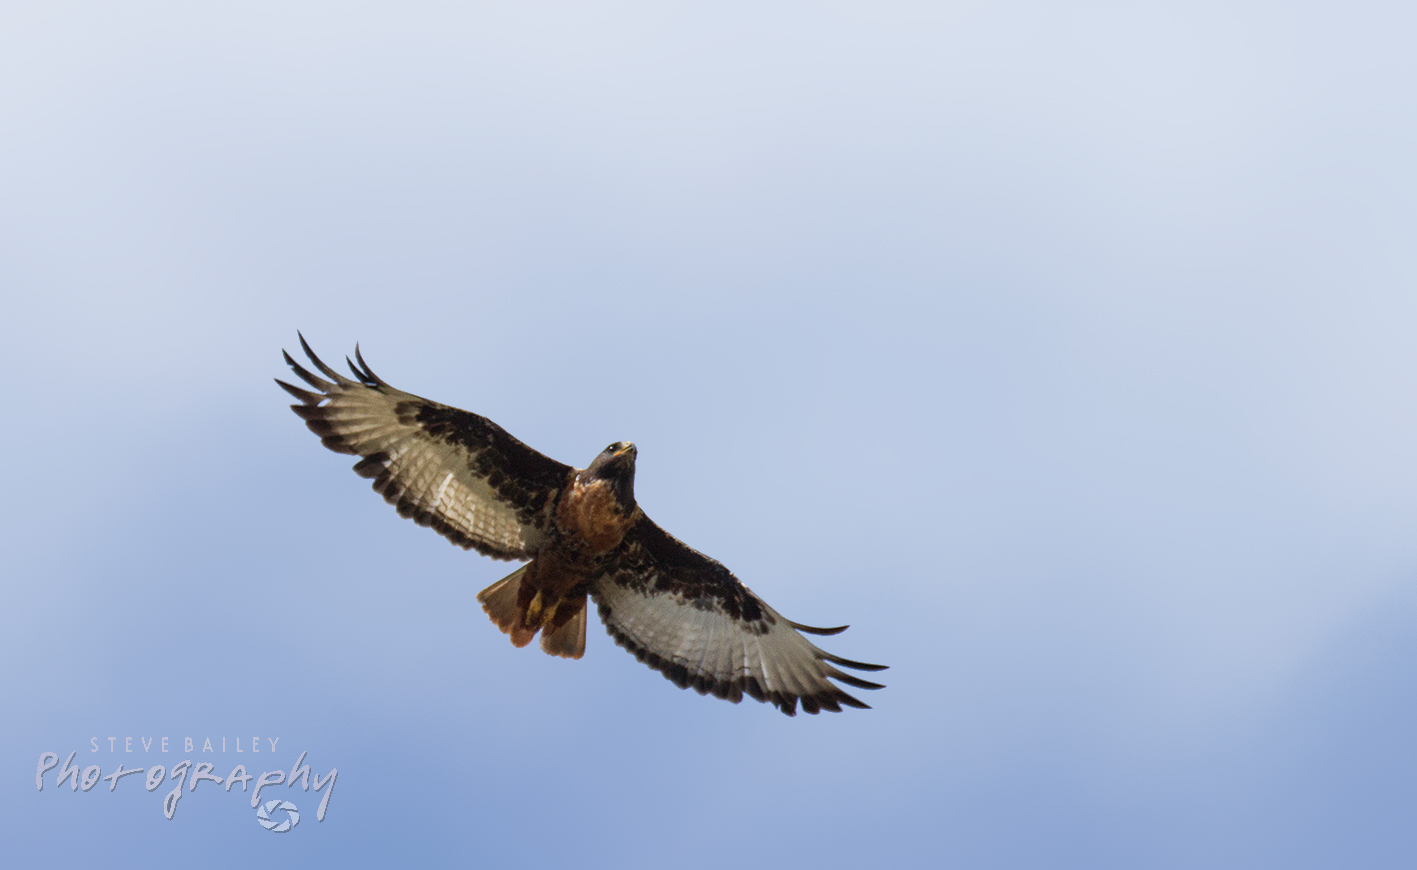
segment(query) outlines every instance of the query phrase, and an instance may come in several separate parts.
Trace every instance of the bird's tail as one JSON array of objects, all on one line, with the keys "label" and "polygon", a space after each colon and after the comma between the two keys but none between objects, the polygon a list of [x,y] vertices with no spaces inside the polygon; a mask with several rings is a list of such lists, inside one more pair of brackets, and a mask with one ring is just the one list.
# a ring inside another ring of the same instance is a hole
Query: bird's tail
[{"label": "bird's tail", "polygon": [[518,606],[522,582],[531,563],[528,563],[480,592],[477,597],[484,610],[501,631],[510,635],[513,644],[519,648],[529,644],[535,634],[535,629],[528,630],[524,624],[525,608]]},{"label": "bird's tail", "polygon": [[586,618],[586,594],[572,595],[554,602],[545,601],[541,592],[525,581],[531,562],[481,591],[477,597],[484,610],[501,631],[509,635],[513,644],[520,648],[529,644],[538,631],[542,631],[540,646],[547,654],[577,659],[583,655],[585,644]]},{"label": "bird's tail", "polygon": [[566,597],[559,602],[552,618],[548,620],[541,635],[540,648],[548,654],[573,659],[581,659],[585,648],[586,626],[586,596],[583,592],[578,598]]}]

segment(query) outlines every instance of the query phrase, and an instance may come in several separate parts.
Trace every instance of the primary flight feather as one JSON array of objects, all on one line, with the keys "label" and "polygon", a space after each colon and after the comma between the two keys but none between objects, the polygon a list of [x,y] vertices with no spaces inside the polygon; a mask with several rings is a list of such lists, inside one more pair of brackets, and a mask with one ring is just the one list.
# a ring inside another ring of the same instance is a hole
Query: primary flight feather
[{"label": "primary flight feather", "polygon": [[885,668],[839,658],[816,647],[801,632],[830,636],[846,628],[811,628],[783,618],[718,562],[680,542],[649,519],[633,498],[636,446],[627,442],[612,443],[584,469],[572,468],[535,451],[486,418],[395,389],[374,374],[356,348],[350,379],[322,362],[300,336],[301,346],[323,379],[285,354],[292,371],[315,391],[276,381],[300,402],[290,407],[330,450],[362,457],[353,467],[402,515],[432,528],[458,545],[498,559],[530,561],[477,595],[490,619],[520,648],[540,633],[540,647],[549,654],[580,659],[585,645],[587,597],[594,599],[601,619],[616,642],[681,687],[737,702],[746,694],[794,716],[799,701],[806,713],[868,707],[831,681],[862,689],[882,688],[835,666],[871,671]]}]

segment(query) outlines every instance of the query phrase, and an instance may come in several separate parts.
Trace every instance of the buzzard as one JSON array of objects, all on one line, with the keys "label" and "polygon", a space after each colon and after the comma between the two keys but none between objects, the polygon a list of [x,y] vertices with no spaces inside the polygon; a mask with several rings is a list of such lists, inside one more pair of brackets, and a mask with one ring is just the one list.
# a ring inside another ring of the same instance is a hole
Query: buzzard
[{"label": "buzzard", "polygon": [[285,362],[314,392],[277,380],[277,384],[300,401],[291,408],[331,451],[361,456],[353,468],[402,515],[433,529],[457,545],[497,559],[530,561],[477,595],[486,613],[517,647],[526,647],[539,632],[542,651],[555,656],[581,658],[585,644],[587,597],[593,599],[613,640],[677,685],[738,703],[745,694],[794,716],[798,702],[807,713],[869,707],[830,681],[862,689],[882,688],[834,666],[875,672],[885,667],[851,661],[823,651],[801,634],[835,635],[847,627],[816,628],[785,620],[718,562],[680,542],[648,518],[633,497],[636,445],[623,441],[610,444],[583,470],[564,465],[525,445],[489,419],[395,389],[372,372],[356,347],[351,380],[320,360],[301,335],[301,346],[324,380],[284,353]]}]

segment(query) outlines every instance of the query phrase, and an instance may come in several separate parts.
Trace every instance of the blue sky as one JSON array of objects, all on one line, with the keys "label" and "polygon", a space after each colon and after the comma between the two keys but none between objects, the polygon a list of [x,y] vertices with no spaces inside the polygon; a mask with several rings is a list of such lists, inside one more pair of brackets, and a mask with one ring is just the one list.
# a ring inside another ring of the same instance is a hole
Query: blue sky
[{"label": "blue sky", "polygon": [[[163,4],[14,4],[0,11],[0,271],[9,492],[0,512],[1,810],[8,852],[29,865],[200,863],[640,867],[1411,867],[1417,772],[1417,342],[1417,111],[1411,11],[1398,4],[548,4]],[[360,344],[372,367],[398,387],[487,415],[550,456],[582,466],[612,439],[639,444],[638,500],[669,531],[724,562],[780,612],[805,624],[853,624],[829,650],[891,665],[871,710],[789,719],[760,704],[731,705],[678,690],[591,628],[586,658],[573,664],[509,646],[473,598],[511,567],[461,551],[397,516],[299,423],[272,382],[298,329],[333,360]],[[247,797],[202,783],[169,820],[136,776],[86,792],[34,787],[35,761],[47,750],[102,768],[210,760],[220,776],[251,754],[121,752],[125,738],[279,740],[249,771],[288,770],[302,750],[316,773],[340,770],[325,822],[313,820],[317,797],[278,785],[303,820],[281,836],[259,827]]]}]

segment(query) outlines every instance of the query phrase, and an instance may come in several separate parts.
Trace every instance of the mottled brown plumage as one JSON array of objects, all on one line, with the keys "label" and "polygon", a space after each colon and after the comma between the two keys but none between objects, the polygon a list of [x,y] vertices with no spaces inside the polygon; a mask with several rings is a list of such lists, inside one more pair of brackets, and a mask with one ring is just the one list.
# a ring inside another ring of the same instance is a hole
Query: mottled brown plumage
[{"label": "mottled brown plumage", "polygon": [[536,452],[484,417],[395,390],[372,372],[356,348],[351,380],[320,361],[301,336],[301,346],[324,380],[285,354],[286,363],[313,391],[276,381],[300,402],[291,407],[331,450],[363,457],[353,467],[404,516],[438,531],[454,543],[496,558],[530,561],[477,595],[493,622],[520,648],[540,634],[541,649],[552,655],[579,659],[584,652],[587,598],[592,597],[613,640],[680,686],[736,702],[745,694],[793,715],[799,702],[806,712],[866,706],[831,681],[869,690],[882,686],[845,673],[833,665],[865,670],[884,668],[843,659],[817,648],[801,634],[835,635],[846,627],[821,629],[783,619],[719,563],[680,542],[647,518],[634,499],[635,445],[625,442],[612,443],[584,469],[574,469]]}]

